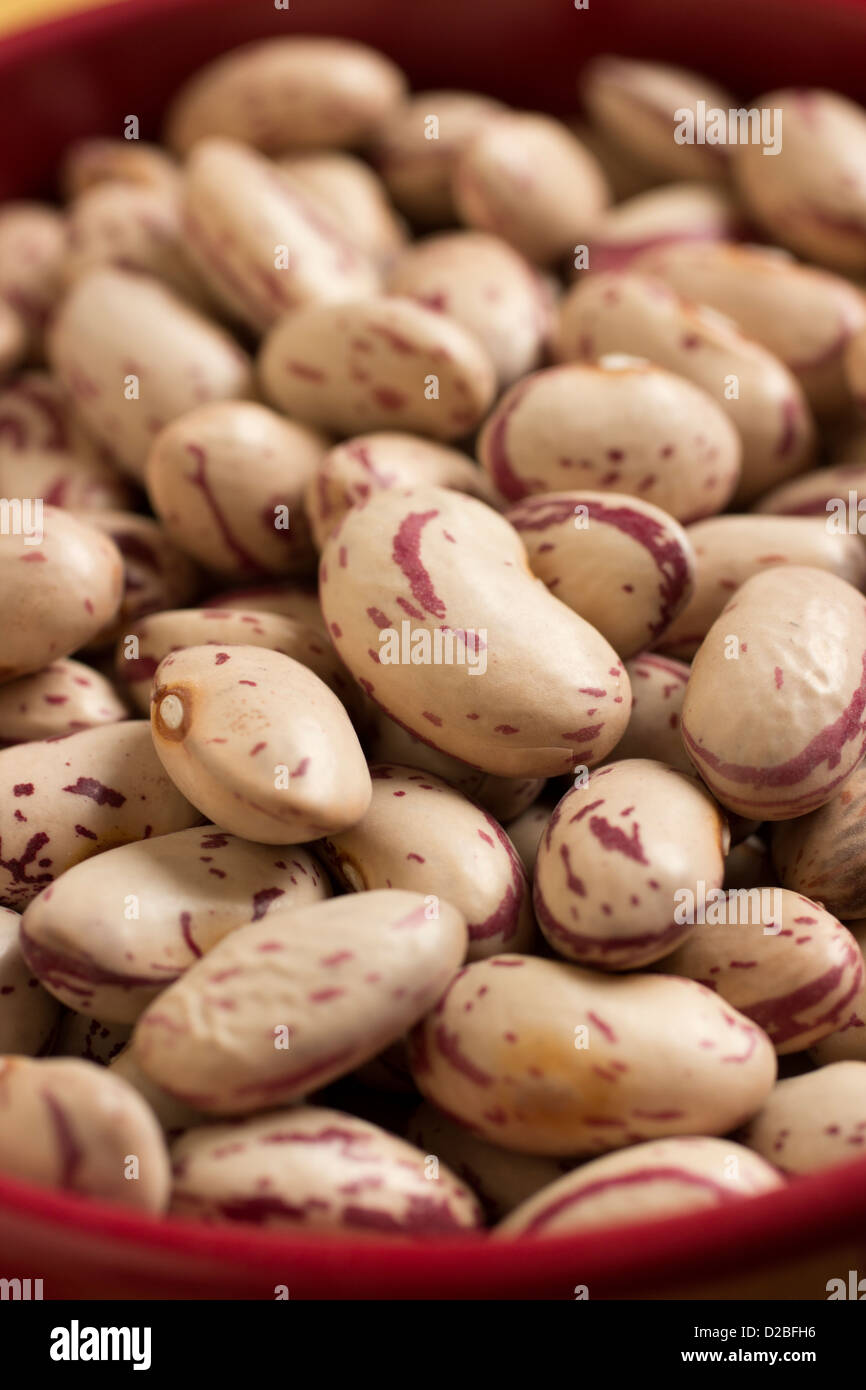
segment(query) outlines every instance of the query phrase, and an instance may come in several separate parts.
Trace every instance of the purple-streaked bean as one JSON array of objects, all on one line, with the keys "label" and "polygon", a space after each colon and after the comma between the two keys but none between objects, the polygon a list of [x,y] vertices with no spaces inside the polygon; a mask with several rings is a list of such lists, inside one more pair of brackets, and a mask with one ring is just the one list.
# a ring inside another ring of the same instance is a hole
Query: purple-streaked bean
[{"label": "purple-streaked bean", "polygon": [[187,162],[183,195],[183,220],[188,254],[211,291],[228,312],[256,332],[264,332],[284,314],[310,303],[356,299],[376,292],[380,280],[373,263],[338,225],[328,208],[302,184],[248,147],[223,139],[207,139],[197,146]]},{"label": "purple-streaked bean", "polygon": [[40,498],[48,505],[78,511],[122,509],[134,504],[134,494],[127,478],[103,458],[89,455],[74,455],[48,450],[38,451],[4,452],[0,444],[0,495],[6,498]]},{"label": "purple-streaked bean", "polygon": [[[354,712],[358,711],[360,693],[337,657],[331,644],[319,630],[275,613],[210,607],[206,608],[173,610],[150,615],[131,627],[119,640],[115,658],[115,668],[120,688],[129,695],[136,708],[147,714],[149,710],[154,677],[161,661],[172,652],[191,646],[216,645],[223,649],[226,645],[260,646],[286,655],[308,667]],[[0,687],[0,712],[2,708],[2,691]],[[2,733],[2,717],[0,713],[0,737]]]},{"label": "purple-streaked bean", "polygon": [[[364,690],[389,715],[436,748],[488,772],[507,777],[550,777],[601,761],[613,748],[629,719],[630,695],[627,678],[613,648],[587,623],[564,606],[530,575],[521,538],[501,516],[477,500],[436,487],[380,491],[365,506],[353,508],[323,549],[320,567],[320,599],[336,649]],[[424,659],[413,664],[406,648],[414,643]]]},{"label": "purple-streaked bean", "polygon": [[424,894],[444,896],[465,917],[469,938],[468,959],[477,959],[504,951],[528,950],[535,932],[529,888],[515,850],[499,823],[441,779],[406,767],[381,763],[371,766],[372,800],[363,818],[347,830],[326,836],[316,848],[344,887],[356,892],[391,887]]},{"label": "purple-streaked bean", "polygon": [[42,987],[27,965],[19,944],[19,915],[3,907],[0,911],[0,1053],[34,1056],[42,1052],[52,1038],[60,1013],[59,1004]]},{"label": "purple-streaked bean", "polygon": [[854,772],[866,747],[866,601],[852,586],[836,576],[811,568],[781,565],[747,579],[711,627],[694,660],[682,712],[682,728],[687,752],[720,803],[743,817],[776,821],[806,814],[833,798]]},{"label": "purple-streaked bean", "polygon": [[852,1001],[846,1017],[839,1029],[821,1040],[810,1050],[810,1056],[819,1067],[824,1067],[828,1064],[843,1061],[857,1061],[866,1062],[866,919],[860,918],[846,924],[858,945],[863,961],[863,982],[858,993]]},{"label": "purple-streaked bean", "polygon": [[18,1056],[0,1057],[0,1170],[5,1176],[42,1186],[113,1201],[156,1214],[167,1207],[170,1185],[169,1159],[162,1133],[150,1108],[127,1083],[91,1062],[68,1058],[35,1060]]},{"label": "purple-streaked bean", "polygon": [[514,819],[505,825],[506,831],[517,853],[529,881],[533,880],[538,848],[546,828],[554,809],[553,803],[545,798],[536,801]]},{"label": "purple-streaked bean", "polygon": [[143,1073],[135,1060],[131,1043],[123,1047],[108,1064],[111,1073],[128,1083],[146,1101],[169,1140],[177,1137],[183,1132],[204,1121],[205,1117],[192,1107],[178,1100],[153,1082]]},{"label": "purple-streaked bean", "polygon": [[741,840],[739,844],[734,844],[726,857],[725,866],[725,876],[723,886],[725,890],[778,887],[778,881],[767,845],[757,834],[750,834]]},{"label": "purple-streaked bean", "polygon": [[310,574],[315,570],[315,553],[303,504],[303,494],[327,450],[328,441],[319,434],[254,402],[224,401],[196,408],[173,422],[156,437],[147,460],[146,479],[150,500],[171,539],[216,575],[235,580]]},{"label": "purple-streaked bean", "polygon": [[610,761],[615,762],[625,759],[651,759],[666,764],[680,772],[694,775],[694,768],[684,749],[680,729],[681,710],[689,675],[689,667],[683,663],[645,650],[624,663],[632,691],[632,711],[626,730],[610,756]]},{"label": "purple-streaked bean", "polygon": [[[861,462],[841,463],[812,470],[789,482],[781,485],[760,498],[753,508],[757,513],[794,516],[821,516],[838,531],[849,532],[852,518],[858,534],[866,534],[866,528],[859,530],[866,504],[866,458]],[[851,492],[855,495],[851,511]]]},{"label": "purple-streaked bean", "polygon": [[530,1197],[497,1228],[496,1237],[557,1235],[597,1227],[652,1220],[733,1205],[745,1197],[766,1193],[783,1186],[783,1179],[771,1163],[728,1139],[687,1136],[648,1142],[593,1160]]},{"label": "purple-streaked bean", "polygon": [[355,145],[369,137],[404,97],[405,81],[399,69],[380,53],[364,45],[333,37],[275,37],[233,50],[195,72],[175,97],[166,121],[166,143],[183,155],[203,137],[224,136],[240,140],[271,155],[297,150]]},{"label": "purple-streaked bean", "polygon": [[338,697],[308,667],[278,652],[247,645],[216,647],[208,645],[187,648],[166,657],[155,672],[150,722],[156,751],[172,781],[210,820],[234,834],[267,845],[309,841],[352,826],[367,812],[372,787],[361,748],[348,716]]},{"label": "purple-streaked bean", "polygon": [[21,314],[4,301],[0,301],[0,376],[5,376],[21,364],[26,356],[28,343],[26,326]]},{"label": "purple-streaked bean", "polygon": [[455,161],[451,190],[460,220],[468,226],[503,239],[532,262],[547,265],[572,251],[575,245],[585,241],[590,227],[609,204],[610,194],[601,166],[566,126],[547,116],[535,113],[509,113],[485,124],[466,142]]},{"label": "purple-streaked bean", "polygon": [[463,231],[442,234],[414,243],[397,258],[386,279],[387,292],[412,299],[435,311],[449,315],[472,332],[487,349],[496,370],[500,386],[507,386],[539,365],[552,328],[553,302],[539,273],[501,238],[481,232]]},{"label": "purple-streaked bean", "polygon": [[469,1185],[481,1203],[487,1219],[495,1222],[563,1175],[572,1166],[568,1161],[531,1154],[516,1154],[477,1137],[464,1127],[455,1123],[434,1106],[425,1101],[413,1115],[408,1130],[408,1139],[424,1153],[442,1159],[458,1177]]},{"label": "purple-streaked bean", "polygon": [[249,843],[210,825],[121,846],[72,867],[28,906],[21,923],[21,944],[26,960],[46,988],[71,1009],[113,1023],[132,1024],[155,997],[233,929],[264,917],[270,909],[301,906],[327,898],[331,892],[315,860],[297,845],[267,846]]},{"label": "purple-streaked bean", "polygon": [[210,308],[211,302],[185,248],[179,199],[176,189],[117,182],[99,183],[78,197],[70,207],[67,220],[67,248],[63,266],[64,279],[71,284],[92,268],[110,265],[156,278],[185,300],[202,309]]},{"label": "purple-streaked bean", "polygon": [[123,564],[123,597],[114,617],[87,642],[94,647],[110,645],[134,623],[151,612],[179,608],[195,600],[201,585],[201,575],[194,561],[170,539],[163,527],[151,518],[128,512],[101,510],[76,512],[76,518],[112,541],[120,553]]},{"label": "purple-streaked bean", "polygon": [[376,709],[373,728],[367,743],[371,761],[395,763],[430,773],[448,783],[464,796],[476,803],[502,823],[516,816],[533,802],[544,786],[544,780],[535,778],[506,778],[479,771],[468,764],[437,750],[396,722],[380,710]]},{"label": "purple-streaked bean", "polygon": [[51,1054],[60,1057],[74,1057],[106,1068],[129,1043],[131,1036],[131,1026],[114,1022],[107,1023],[83,1013],[66,1010],[60,1024]]},{"label": "purple-streaked bean", "polygon": [[695,584],[690,597],[657,640],[658,649],[686,660],[691,659],[728,602],[746,580],[773,567],[791,565],[812,567],[837,576],[858,589],[866,588],[866,552],[859,537],[831,531],[825,521],[812,517],[737,515],[712,517],[688,527],[687,535],[696,556]]},{"label": "purple-streaked bean", "polygon": [[120,183],[140,187],[176,190],[179,182],[179,170],[173,159],[159,146],[138,140],[94,137],[76,141],[68,149],[62,161],[61,180],[66,197],[73,199],[93,187],[103,183]]},{"label": "purple-streaked bean", "polygon": [[216,607],[225,610],[242,610],[246,612],[267,612],[287,617],[326,634],[326,625],[320,608],[316,586],[305,581],[291,583],[264,585],[218,593],[204,600],[204,608]]},{"label": "purple-streaked bean", "polygon": [[381,179],[360,159],[341,151],[288,156],[280,161],[280,167],[325,205],[335,223],[361,252],[383,268],[389,265],[406,244],[407,236],[405,226],[392,207]]},{"label": "purple-streaked bean", "polygon": [[680,67],[604,54],[587,64],[581,76],[581,94],[590,117],[616,145],[658,179],[724,179],[728,171],[728,149],[723,145],[676,142],[675,134],[682,110],[696,110],[699,103],[726,111],[735,104],[727,91],[704,76]]},{"label": "purple-streaked bean", "polygon": [[663,972],[691,978],[712,989],[766,1032],[780,1055],[802,1051],[837,1030],[847,1018],[852,1004],[863,982],[863,962],[856,941],[845,927],[819,905],[789,890],[738,889],[706,907],[707,921],[696,925],[687,939],[658,965]]},{"label": "purple-streaked bean", "polygon": [[203,819],[173,785],[158,762],[146,720],[103,725],[48,741],[25,743],[0,751],[0,903],[20,909],[74,864],[116,846],[194,826]]},{"label": "purple-streaked bean", "polygon": [[127,719],[127,708],[108,679],[99,672],[76,660],[62,658],[33,673],[0,686],[0,746],[52,738]]},{"label": "purple-streaked bean", "polygon": [[743,336],[728,318],[680,296],[660,279],[630,273],[593,275],[580,281],[566,296],[561,305],[555,352],[561,361],[589,361],[614,353],[633,353],[645,357],[701,387],[726,414],[740,434],[742,445],[742,473],[735,500],[745,504],[771,487],[807,469],[814,449],[814,423],[801,387],[789,370],[762,346]]},{"label": "purple-streaked bean", "polygon": [[846,409],[851,400],[844,373],[844,354],[849,341],[866,323],[866,299],[860,290],[841,277],[798,263],[776,248],[729,245],[718,239],[715,243],[654,249],[640,257],[633,267],[640,273],[661,278],[678,292],[731,318],[743,334],[757,341],[778,358],[799,381],[814,411],[831,416]]},{"label": "purple-streaked bean", "polygon": [[780,823],[773,827],[771,843],[773,862],[783,886],[822,903],[831,912],[842,920],[866,916],[866,765],[861,763],[839,792],[824,804],[807,815]]},{"label": "purple-streaked bean", "polygon": [[466,955],[467,935],[464,918],[450,903],[395,889],[349,895],[291,911],[272,910],[266,921],[237,928],[158,997],[136,1023],[132,1054],[147,1075],[174,1095],[211,1114],[238,1114],[296,1101],[364,1063],[398,1038],[433,1006]]},{"label": "purple-streaked bean", "polygon": [[743,1135],[743,1141],[787,1175],[804,1175],[841,1163],[863,1157],[866,1146],[866,1062],[852,1060],[836,1062],[809,1073],[780,1081]]},{"label": "purple-streaked bean", "polygon": [[48,350],[53,369],[72,396],[83,421],[96,438],[114,452],[125,470],[141,479],[152,439],[172,420],[197,405],[216,399],[247,397],[253,391],[250,358],[228,334],[153,279],[111,267],[91,270],[75,283],[58,310],[48,334]]},{"label": "purple-streaked bean", "polygon": [[62,289],[62,271],[66,247],[64,217],[55,209],[44,204],[23,202],[7,202],[0,210],[0,297],[20,316],[27,333],[29,354],[37,358],[41,356],[45,326]]},{"label": "purple-streaked bean", "polygon": [[66,464],[73,458],[97,459],[106,469],[112,462],[109,451],[94,442],[84,429],[75,411],[71,397],[57,377],[45,371],[35,370],[22,373],[0,387],[0,457],[48,453],[58,454]]},{"label": "purple-streaked bean", "polygon": [[432,485],[456,490],[479,498],[492,506],[498,506],[495,490],[486,474],[464,454],[445,445],[414,435],[390,431],[359,436],[337,445],[325,455],[308,485],[305,500],[306,509],[317,545],[321,548],[351,506],[364,502],[374,493],[382,489]]},{"label": "purple-streaked bean", "polygon": [[481,1138],[521,1153],[587,1156],[647,1140],[680,1134],[725,1134],[760,1109],[776,1078],[776,1056],[762,1031],[706,989],[690,980],[650,975],[608,976],[557,961],[505,954],[469,965],[457,974],[436,1006],[413,1031],[410,1043],[413,1076],[425,1097]]},{"label": "purple-streaked bean", "polygon": [[[686,531],[672,516],[650,503],[629,495],[575,490],[540,494],[523,500],[506,513],[506,518],[523,539],[532,571],[558,599],[595,627],[623,659],[660,641],[690,600],[695,580],[695,557]],[[866,579],[866,556],[862,567]]]},{"label": "purple-streaked bean", "polygon": [[550,819],[538,849],[534,878],[534,904],[539,925],[555,951],[570,960],[608,970],[636,969],[661,959],[695,930],[687,914],[678,912],[679,893],[686,890],[697,896],[702,882],[707,890],[720,889],[730,840],[725,818],[699,781],[649,759],[630,759],[598,769],[563,797]]},{"label": "purple-streaked bean", "polygon": [[814,89],[790,89],[773,91],[756,98],[753,106],[778,112],[783,136],[778,154],[764,159],[761,143],[738,143],[733,153],[732,164],[737,183],[751,214],[774,238],[806,259],[855,276],[866,270],[866,114],[862,107],[835,93]]},{"label": "purple-streaked bean", "polygon": [[259,370],[264,394],[275,406],[304,423],[344,436],[391,428],[448,440],[464,436],[478,425],[494,399],[495,373],[491,358],[477,338],[453,319],[402,297],[365,298],[349,304],[309,304],[278,322],[265,339],[259,358]]},{"label": "purple-streaked bean", "polygon": [[4,595],[0,627],[0,682],[34,672],[88,643],[115,614],[122,598],[123,562],[115,544],[94,525],[52,506],[30,505],[31,499],[17,500],[21,515],[17,517],[10,502],[6,523],[0,530],[0,589]]},{"label": "purple-streaked bean", "polygon": [[504,108],[490,98],[476,93],[448,90],[416,93],[391,111],[379,127],[371,152],[372,158],[394,202],[413,221],[426,226],[447,226],[456,220],[452,188],[453,171],[460,152],[476,133],[503,113]]},{"label": "purple-streaked bean", "polygon": [[691,521],[724,508],[739,482],[741,446],[735,429],[709,394],[681,378],[646,361],[612,356],[597,363],[581,363],[543,370],[516,384],[504,395],[486,421],[478,438],[477,455],[503,497],[513,502],[538,492],[559,491],[571,484],[612,492],[624,491],[662,508],[680,521]]},{"label": "purple-streaked bean", "polygon": [[585,267],[591,272],[624,270],[645,253],[660,248],[670,248],[672,257],[682,251],[690,253],[694,244],[715,243],[736,238],[742,230],[742,212],[726,188],[708,183],[673,183],[646,191],[611,208],[596,223],[589,238],[589,264]]},{"label": "purple-streaked bean", "polygon": [[481,1224],[481,1213],[474,1192],[442,1163],[431,1164],[426,1153],[371,1123],[336,1110],[308,1105],[242,1121],[197,1129],[175,1141],[171,1151],[173,1180],[171,1210],[174,1215],[192,1219],[252,1222],[263,1227],[419,1238],[452,1235]]}]

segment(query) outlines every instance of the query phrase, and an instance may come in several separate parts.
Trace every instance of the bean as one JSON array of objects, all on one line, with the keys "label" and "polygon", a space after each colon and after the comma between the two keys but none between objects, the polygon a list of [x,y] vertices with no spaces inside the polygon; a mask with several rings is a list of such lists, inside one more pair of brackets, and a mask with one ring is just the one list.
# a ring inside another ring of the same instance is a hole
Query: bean
[{"label": "bean", "polygon": [[0,1054],[12,1053],[25,1056],[35,1056],[46,1050],[53,1036],[61,1011],[56,1001],[40,984],[27,965],[19,944],[19,914],[3,907],[0,911]]},{"label": "bean", "polygon": [[811,1049],[810,1055],[819,1067],[842,1061],[866,1061],[866,920],[858,919],[847,924],[849,930],[856,941],[861,954],[864,958],[864,977],[859,991],[852,1001],[846,1018],[838,1030],[822,1039]]},{"label": "bean", "polygon": [[775,485],[808,469],[814,447],[814,424],[802,388],[785,366],[764,348],[742,335],[727,318],[676,294],[661,280],[630,273],[598,274],[581,281],[562,301],[555,353],[561,361],[586,361],[612,353],[638,354],[700,386],[721,407],[740,434],[742,445],[742,473],[735,500],[746,504]]},{"label": "bean", "polygon": [[[336,648],[358,682],[383,710],[436,748],[499,776],[540,777],[571,771],[576,761],[589,766],[605,757],[621,735],[629,716],[630,696],[627,678],[611,646],[588,624],[561,604],[530,576],[519,536],[503,518],[473,499],[440,488],[381,491],[363,507],[351,510],[322,552],[319,596]],[[463,635],[465,646],[437,661],[434,639],[447,621],[446,635]],[[401,645],[404,622],[422,660],[414,664]],[[456,682],[450,664],[471,652],[478,679],[465,663]],[[490,653],[490,664],[481,673],[480,661]],[[385,632],[391,648],[383,647],[379,633]]]},{"label": "bean", "polygon": [[[694,582],[695,558],[687,533],[669,514],[637,497],[576,490],[538,494],[511,508],[505,516],[524,541],[532,570],[555,596],[597,629],[623,659],[659,641],[689,603]],[[866,581],[866,556],[862,567]]]},{"label": "bean", "polygon": [[151,714],[154,748],[172,781],[208,818],[233,834],[268,845],[308,841],[353,825],[367,810],[371,793],[370,779],[357,738],[342,703],[310,669],[282,653],[242,644],[216,649],[212,646],[189,647],[166,657],[155,672]]},{"label": "bean", "polygon": [[745,1131],[744,1141],[787,1175],[802,1175],[860,1157],[866,1147],[866,1062],[842,1061],[823,1067],[818,1071],[780,1081]]},{"label": "bean", "polygon": [[426,1097],[477,1136],[519,1153],[588,1156],[650,1139],[682,1134],[724,1134],[754,1114],[769,1094],[776,1075],[775,1053],[765,1033],[703,987],[689,980],[651,975],[606,976],[561,962],[517,955],[502,955],[468,965],[456,975],[446,993],[412,1033],[410,1054],[415,1082]]},{"label": "bean", "polygon": [[850,493],[854,493],[855,522],[858,535],[861,520],[865,506],[860,511],[860,502],[866,498],[866,462],[850,462],[811,470],[790,482],[782,484],[761,497],[753,509],[759,513],[797,516],[815,515],[823,517],[828,523],[831,517],[835,525],[842,523],[843,533],[849,530],[848,512]]},{"label": "bean", "polygon": [[172,1139],[203,1121],[205,1117],[193,1108],[174,1098],[144,1075],[134,1058],[131,1047],[131,1043],[127,1043],[112,1059],[108,1064],[110,1071],[116,1076],[120,1077],[139,1093],[149,1106],[168,1139]]},{"label": "bean", "polygon": [[22,363],[27,353],[27,333],[24,321],[20,314],[7,303],[0,301],[0,376],[4,376]]},{"label": "bean", "polygon": [[49,505],[81,513],[125,509],[133,503],[133,492],[127,479],[107,460],[89,455],[80,456],[56,450],[27,450],[3,452],[0,444],[0,494],[6,498],[39,498]]},{"label": "bean", "polygon": [[866,768],[861,764],[852,774],[841,790],[820,807],[807,815],[778,823],[772,829],[771,843],[773,863],[784,886],[824,904],[828,911],[844,920],[866,916],[866,826],[862,823],[866,805]]},{"label": "bean", "polygon": [[125,1025],[114,1023],[107,1024],[84,1013],[66,1010],[59,1026],[56,1042],[52,1050],[54,1056],[73,1057],[105,1067],[128,1045],[132,1029]]},{"label": "bean", "polygon": [[694,660],[682,712],[682,729],[687,751],[712,792],[724,806],[744,816],[776,821],[803,815],[832,799],[855,770],[866,746],[862,717],[866,687],[862,670],[866,636],[866,609],[862,596],[842,579],[813,568],[785,565],[754,575],[741,586],[709,631]]},{"label": "bean", "polygon": [[0,846],[0,903],[20,910],[71,866],[116,846],[186,828],[199,823],[201,818],[164,773],[154,751],[147,722],[140,720],[102,725],[52,741],[20,744],[0,752]]},{"label": "bean", "polygon": [[338,151],[287,156],[280,161],[280,167],[297,183],[320,200],[337,226],[351,230],[352,242],[377,265],[387,268],[405,245],[407,240],[405,226],[392,207],[381,179],[359,158]]},{"label": "bean", "polygon": [[274,847],[248,843],[211,825],[184,830],[120,846],[74,866],[29,905],[21,923],[21,948],[34,974],[54,996],[76,1012],[94,1015],[105,1022],[132,1024],[161,991],[237,926],[262,919],[273,907],[301,906],[329,897],[329,889],[315,861],[296,845]]},{"label": "bean", "polygon": [[147,1212],[161,1212],[167,1207],[170,1184],[169,1162],[164,1140],[151,1111],[131,1087],[105,1069],[73,1058],[33,1060],[22,1056],[0,1056],[0,1106],[5,1120],[0,1132],[0,1173],[41,1186],[112,1200]]},{"label": "bean", "polygon": [[512,821],[506,823],[506,831],[516,851],[529,881],[533,879],[538,848],[554,808],[550,802],[545,799],[539,799],[522,812]]},{"label": "bean", "polygon": [[[82,458],[101,463],[108,473],[113,470],[113,461],[107,449],[95,444],[82,425],[75,411],[72,399],[57,376],[42,370],[27,370],[0,386],[0,455],[5,459],[44,453],[57,454],[65,465]],[[51,496],[44,496],[45,501],[52,502]]]},{"label": "bean", "polygon": [[682,182],[644,191],[611,208],[596,222],[589,240],[588,271],[617,271],[647,263],[646,273],[664,277],[664,272],[653,268],[656,261],[675,264],[680,252],[687,260],[695,251],[704,250],[704,243],[722,242],[737,237],[742,229],[742,212],[729,192],[716,184],[699,182]]},{"label": "bean", "polygon": [[138,140],[92,137],[79,140],[70,145],[62,161],[61,182],[67,197],[73,198],[102,183],[119,183],[149,188],[177,189],[180,173],[173,159],[159,146]]},{"label": "bean", "polygon": [[127,718],[127,709],[110,682],[101,673],[78,661],[62,658],[36,672],[0,686],[0,742],[3,746],[58,737]]},{"label": "bean", "polygon": [[26,330],[29,354],[37,359],[41,356],[46,325],[61,290],[63,262],[66,248],[64,218],[58,211],[46,205],[24,201],[5,203],[0,210],[0,300],[5,301],[20,317]]},{"label": "bean", "polygon": [[376,764],[371,767],[372,800],[364,817],[349,829],[325,837],[317,848],[343,885],[355,892],[387,887],[446,897],[462,914],[468,926],[470,959],[477,959],[504,950],[527,950],[535,933],[528,886],[515,850],[499,823],[437,777],[393,764]]},{"label": "bean", "polygon": [[272,1228],[374,1233],[378,1235],[424,1237],[453,1234],[480,1224],[480,1210],[472,1191],[442,1164],[434,1171],[421,1151],[370,1123],[338,1111],[306,1105],[233,1124],[211,1125],[181,1136],[172,1147],[172,1210],[175,1215],[207,1220],[250,1221]]},{"label": "bean", "polygon": [[624,491],[662,508],[680,521],[691,521],[722,509],[732,497],[739,479],[741,450],[736,431],[709,395],[682,378],[640,359],[607,357],[593,364],[580,363],[542,370],[517,384],[503,396],[483,426],[477,446],[479,460],[504,498],[515,502],[530,494],[559,491],[570,484],[613,492]]},{"label": "bean", "polygon": [[266,921],[237,928],[158,997],[137,1021],[132,1054],[146,1075],[177,1097],[210,1114],[239,1114],[296,1101],[359,1066],[398,1038],[432,1006],[465,956],[468,935],[462,915],[448,903],[395,889],[347,896],[286,912],[272,911]]},{"label": "bean", "polygon": [[851,1004],[863,982],[863,962],[853,937],[831,914],[809,899],[785,889],[765,890],[752,889],[729,892],[721,901],[707,907],[707,919],[660,966],[665,972],[695,979],[713,990],[765,1030],[780,1055],[799,1052],[835,1032],[847,1018]]},{"label": "bean", "polygon": [[402,297],[372,297],[347,304],[309,304],[279,321],[265,339],[258,361],[263,391],[269,402],[306,424],[344,436],[370,430],[395,429],[424,434],[445,441],[464,436],[479,423],[492,402],[495,386],[494,366],[478,339],[456,321]]},{"label": "bean", "polygon": [[201,574],[195,562],[169,538],[162,526],[150,518],[126,512],[98,510],[78,513],[78,518],[110,539],[120,553],[123,563],[123,596],[118,610],[111,620],[89,639],[88,645],[94,647],[110,646],[137,621],[151,612],[181,607],[195,599],[201,586]]},{"label": "bean", "polygon": [[216,607],[223,610],[237,610],[275,613],[319,630],[326,636],[327,630],[321,611],[316,587],[305,581],[267,585],[219,593],[205,600],[205,608]]},{"label": "bean", "polygon": [[689,675],[687,664],[644,650],[626,661],[625,668],[632,688],[632,710],[626,730],[610,756],[610,761],[649,758],[665,764],[682,773],[693,775],[694,767],[683,746],[680,724],[682,707]]},{"label": "bean", "polygon": [[532,1196],[498,1226],[497,1237],[544,1236],[646,1220],[726,1206],[744,1196],[759,1195],[784,1186],[776,1167],[731,1140],[689,1136],[645,1142],[591,1161]]},{"label": "bean", "polygon": [[596,770],[564,796],[549,821],[538,850],[534,880],[534,901],[539,924],[552,947],[566,958],[605,969],[633,969],[660,959],[692,932],[691,918],[678,910],[681,892],[699,893],[701,881],[710,889],[720,889],[730,837],[725,818],[698,780],[648,760],[624,760]]}]

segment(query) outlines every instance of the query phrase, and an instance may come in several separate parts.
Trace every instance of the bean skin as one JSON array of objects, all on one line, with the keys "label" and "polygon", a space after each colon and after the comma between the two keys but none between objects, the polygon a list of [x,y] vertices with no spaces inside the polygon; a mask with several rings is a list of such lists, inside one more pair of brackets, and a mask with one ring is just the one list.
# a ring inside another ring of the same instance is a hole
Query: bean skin
[{"label": "bean skin", "polygon": [[859,1061],[843,1061],[824,1066],[817,1071],[780,1081],[744,1132],[744,1142],[788,1175],[803,1175],[861,1157],[866,1146],[866,1063]]}]

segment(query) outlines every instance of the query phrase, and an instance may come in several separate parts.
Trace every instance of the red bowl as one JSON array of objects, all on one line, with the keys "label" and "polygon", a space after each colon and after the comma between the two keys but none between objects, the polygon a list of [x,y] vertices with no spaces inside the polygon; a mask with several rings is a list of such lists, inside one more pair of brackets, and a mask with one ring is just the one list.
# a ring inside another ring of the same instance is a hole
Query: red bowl
[{"label": "red bowl", "polygon": [[[7,132],[0,155],[0,199],[49,192],[60,155],[71,140],[92,134],[118,134],[126,115],[137,114],[144,139],[156,136],[165,101],[188,73],[220,52],[249,39],[277,33],[329,32],[368,41],[399,61],[415,85],[482,89],[518,105],[567,113],[574,108],[575,77],[586,58],[607,50],[690,64],[748,96],[782,83],[824,85],[865,97],[866,5],[862,0],[729,0],[715,7],[704,0],[607,0],[583,10],[565,0],[437,0],[435,11],[401,0],[292,0],[288,11],[231,0],[128,0],[14,35],[0,43],[0,128]],[[827,1280],[866,1270],[866,1158],[794,1183],[780,1191],[724,1209],[586,1235],[496,1243],[477,1236],[426,1242],[277,1234],[242,1226],[217,1228],[148,1218],[117,1207],[0,1178],[0,1276],[42,1278],[46,1298],[273,1298],[275,1285],[288,1285],[290,1298],[574,1298],[576,1286],[587,1286],[590,1298],[826,1298]]]}]

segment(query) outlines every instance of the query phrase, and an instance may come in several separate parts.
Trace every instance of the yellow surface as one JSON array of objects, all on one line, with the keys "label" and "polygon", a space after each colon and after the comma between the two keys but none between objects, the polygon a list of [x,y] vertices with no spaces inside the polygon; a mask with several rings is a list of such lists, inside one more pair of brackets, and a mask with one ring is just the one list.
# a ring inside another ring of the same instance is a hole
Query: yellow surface
[{"label": "yellow surface", "polygon": [[42,22],[78,11],[103,7],[109,4],[123,3],[125,0],[0,0],[0,37],[7,34]]}]

